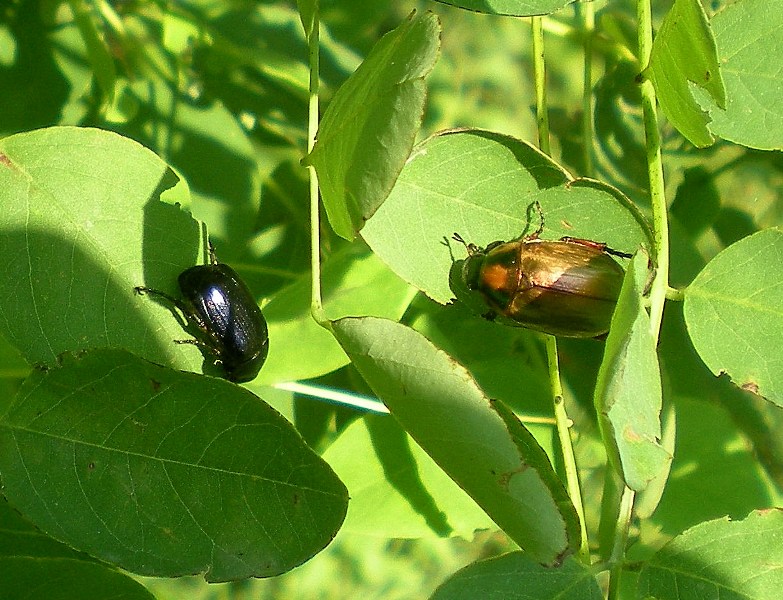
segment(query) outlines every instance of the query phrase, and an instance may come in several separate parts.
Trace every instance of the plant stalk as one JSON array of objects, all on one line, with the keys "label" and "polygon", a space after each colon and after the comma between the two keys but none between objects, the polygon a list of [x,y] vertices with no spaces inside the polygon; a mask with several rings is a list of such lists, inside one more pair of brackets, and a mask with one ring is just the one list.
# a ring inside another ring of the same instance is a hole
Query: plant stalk
[{"label": "plant stalk", "polygon": [[551,155],[546,87],[546,79],[544,55],[544,41],[542,17],[535,16],[531,18],[534,77],[536,94],[537,122],[539,141],[539,147],[546,155]]},{"label": "plant stalk", "polygon": [[[310,219],[311,241],[311,312],[315,320],[322,324],[327,321],[324,315],[321,289],[320,256],[320,224],[319,211],[320,207],[318,177],[314,166],[308,165],[310,183]],[[309,93],[308,138],[307,149],[309,154],[313,149],[319,124],[319,101],[318,97],[320,85],[319,26],[319,6],[316,4],[311,33],[308,40],[309,50],[309,68],[310,72]]]},{"label": "plant stalk", "polygon": [[[668,219],[661,154],[661,143],[657,117],[655,89],[651,81],[642,74],[640,83],[646,144],[646,153],[653,218],[654,242],[654,251],[656,270],[650,293],[650,331],[657,345],[668,287],[669,255]],[[618,516],[612,555],[608,599],[619,600],[622,564],[632,518],[635,493],[626,487],[623,491],[620,509]],[[653,42],[651,5],[650,0],[637,0],[637,8],[639,55],[639,63],[643,71],[649,64]]]},{"label": "plant stalk", "polygon": [[551,335],[546,335],[545,339],[549,368],[550,385],[552,390],[556,427],[563,457],[567,489],[571,500],[577,512],[580,521],[581,535],[581,542],[578,555],[583,564],[589,565],[590,561],[589,548],[582,497],[577,468],[570,431],[571,422],[567,415],[564,402],[562,387],[560,379],[556,338]]},{"label": "plant stalk", "polygon": [[624,487],[619,510],[615,532],[615,543],[612,550],[610,561],[611,566],[609,583],[607,597],[608,600],[620,600],[620,591],[621,576],[623,569],[623,559],[625,551],[625,547],[628,536],[633,509],[633,505],[635,497],[635,492],[628,487]]},{"label": "plant stalk", "polygon": [[[589,564],[590,558],[583,504],[575,457],[569,429],[571,422],[567,415],[563,399],[562,385],[560,380],[558,359],[557,342],[555,336],[545,335],[545,341],[550,381],[553,399],[555,420],[565,468],[566,484],[570,498],[576,509],[580,521],[581,541],[578,555],[583,564]],[[543,22],[542,17],[531,17],[532,44],[536,97],[537,119],[540,150],[550,156],[551,150],[550,145],[544,52]]]},{"label": "plant stalk", "polygon": [[582,117],[582,143],[584,176],[589,177],[594,176],[593,153],[593,124],[592,115],[593,111],[592,96],[593,83],[592,78],[593,45],[595,22],[595,12],[593,0],[583,1],[575,5],[578,14],[581,18],[581,26],[582,30],[584,59],[583,66],[583,94]]},{"label": "plant stalk", "polygon": [[[644,76],[641,82],[641,98],[646,141],[646,149],[648,169],[648,176],[652,208],[656,270],[650,294],[650,326],[653,339],[658,340],[668,286],[669,262],[669,242],[667,205],[665,196],[660,134],[657,120],[656,95],[652,81]],[[648,66],[651,54],[653,38],[650,0],[638,0],[639,59],[643,69]]]}]

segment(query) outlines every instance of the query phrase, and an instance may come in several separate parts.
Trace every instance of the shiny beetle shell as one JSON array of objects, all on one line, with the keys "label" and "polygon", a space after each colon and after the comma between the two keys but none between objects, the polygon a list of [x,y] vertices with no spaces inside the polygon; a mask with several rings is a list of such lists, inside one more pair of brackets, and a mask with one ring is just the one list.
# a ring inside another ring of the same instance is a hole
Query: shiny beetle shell
[{"label": "shiny beetle shell", "polygon": [[197,329],[197,339],[175,340],[176,343],[190,343],[206,349],[221,364],[227,379],[237,382],[249,382],[257,376],[267,357],[269,344],[267,323],[251,292],[235,271],[227,265],[218,262],[210,245],[210,264],[194,266],[183,271],[177,278],[182,298],[176,298],[162,291],[142,286],[135,287],[137,293],[149,293],[163,298],[178,308],[189,322]]},{"label": "shiny beetle shell", "polygon": [[250,291],[235,271],[227,265],[220,263],[191,267],[179,275],[178,282],[181,290],[186,311],[204,335],[210,349],[220,361],[229,379],[238,382],[251,381],[256,377],[266,359],[268,351],[268,331],[266,321]]},{"label": "shiny beetle shell", "polygon": [[609,255],[630,256],[607,248],[605,244],[565,237],[559,241],[542,241],[535,235],[508,242],[494,242],[484,249],[468,244],[469,256],[465,259],[462,271],[462,278],[469,289],[478,291],[491,309],[488,318],[500,315],[513,324],[558,336],[591,338],[603,336],[609,329],[612,316],[623,281],[624,269]]}]

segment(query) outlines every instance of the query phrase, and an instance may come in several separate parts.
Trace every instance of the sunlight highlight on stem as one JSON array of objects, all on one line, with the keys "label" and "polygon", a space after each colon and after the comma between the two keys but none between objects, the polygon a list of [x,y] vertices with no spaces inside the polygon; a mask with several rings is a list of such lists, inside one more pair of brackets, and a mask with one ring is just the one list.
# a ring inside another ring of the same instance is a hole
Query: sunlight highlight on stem
[{"label": "sunlight highlight on stem", "polygon": [[546,93],[546,79],[544,55],[544,39],[542,22],[543,18],[539,16],[531,17],[533,59],[536,96],[537,120],[539,139],[539,147],[546,155],[551,155],[548,114],[548,109]]},{"label": "sunlight highlight on stem", "polygon": [[[655,88],[650,80],[640,75],[641,95],[645,133],[649,184],[653,214],[654,246],[654,254],[657,268],[650,295],[650,325],[651,333],[657,344],[668,286],[669,251],[667,206],[664,191],[664,183],[660,137],[657,118]],[[608,599],[618,600],[620,596],[620,581],[623,558],[628,539],[630,524],[633,514],[634,492],[625,486],[623,493],[618,517],[612,554]],[[639,63],[642,70],[649,64],[653,41],[651,5],[649,0],[637,0],[637,19],[639,51]]]},{"label": "sunlight highlight on stem", "polygon": [[550,384],[554,401],[555,422],[563,458],[568,493],[579,517],[581,532],[581,544],[579,550],[579,558],[585,564],[589,564],[590,560],[589,548],[582,497],[579,483],[578,472],[570,432],[571,421],[568,417],[565,409],[562,386],[560,381],[558,356],[556,338],[546,334],[545,339],[549,368]]},{"label": "sunlight highlight on stem", "polygon": [[[575,507],[580,520],[581,536],[581,543],[578,554],[581,561],[585,564],[590,563],[589,550],[582,498],[574,452],[569,430],[571,423],[565,409],[559,371],[557,344],[555,336],[546,335],[545,340],[556,426],[565,466],[566,483],[570,498]],[[551,156],[546,83],[543,28],[543,17],[531,17],[532,45],[536,98],[537,120],[540,150]]]},{"label": "sunlight highlight on stem", "polygon": [[[325,323],[321,291],[320,260],[320,233],[318,177],[314,166],[310,165],[308,169],[310,180],[310,219],[311,241],[311,311],[315,320],[321,324]],[[319,87],[319,11],[316,5],[312,27],[312,31],[309,37],[309,64],[310,70],[308,136],[308,153],[312,151],[314,146],[319,123],[319,103],[318,99]]]},{"label": "sunlight highlight on stem", "polygon": [[[669,242],[667,205],[664,190],[664,180],[660,136],[658,127],[655,90],[652,82],[645,78],[641,83],[641,97],[646,138],[646,150],[653,219],[656,271],[650,294],[650,327],[654,340],[658,340],[668,285],[669,257]],[[640,59],[642,65],[648,65],[652,42],[652,27],[648,27],[648,36],[640,34]],[[649,5],[645,0],[640,0],[640,4],[646,4],[649,11]],[[640,18],[640,29],[643,28]],[[651,22],[648,17],[647,24]]]},{"label": "sunlight highlight on stem", "polygon": [[593,1],[577,2],[575,5],[577,13],[581,18],[581,26],[583,38],[583,50],[584,54],[583,67],[583,95],[582,118],[582,146],[584,166],[584,176],[589,177],[594,176],[593,153],[593,105],[592,101],[593,85],[592,77],[593,45],[595,22],[595,10]]}]

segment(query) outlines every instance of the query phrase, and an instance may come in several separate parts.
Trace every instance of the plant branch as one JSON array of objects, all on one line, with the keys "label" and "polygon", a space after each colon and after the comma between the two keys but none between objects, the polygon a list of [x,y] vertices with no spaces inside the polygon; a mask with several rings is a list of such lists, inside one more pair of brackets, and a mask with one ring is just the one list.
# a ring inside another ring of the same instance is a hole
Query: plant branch
[{"label": "plant branch", "polygon": [[[656,271],[650,294],[650,326],[653,337],[657,341],[661,324],[664,305],[668,288],[669,254],[668,223],[667,205],[664,190],[664,179],[661,155],[661,144],[657,118],[656,95],[652,81],[643,76],[641,83],[641,96],[646,142],[646,149],[649,185],[652,205]],[[649,64],[653,43],[650,0],[639,0],[638,5],[639,49],[639,59],[643,69]]]},{"label": "plant branch", "polygon": [[590,560],[589,548],[583,504],[576,462],[570,432],[571,422],[567,415],[565,408],[562,387],[560,379],[556,338],[550,335],[546,335],[545,340],[548,357],[550,384],[553,393],[555,421],[560,445],[563,456],[567,487],[569,495],[579,517],[581,532],[581,544],[579,550],[580,560],[585,564],[589,564]]},{"label": "plant branch", "polygon": [[583,95],[582,118],[582,144],[584,167],[584,175],[591,178],[594,174],[593,155],[592,87],[593,87],[592,77],[593,43],[595,21],[594,2],[592,0],[579,2],[574,6],[581,17],[582,26],[584,59],[583,68]]},{"label": "plant branch", "polygon": [[537,114],[537,123],[539,139],[539,147],[546,155],[551,155],[548,114],[548,109],[546,93],[546,78],[544,56],[544,41],[542,21],[542,16],[531,17],[533,59]]},{"label": "plant branch", "polygon": [[632,514],[635,496],[635,492],[628,487],[624,487],[615,531],[615,540],[610,559],[610,577],[607,598],[610,600],[620,600],[620,584],[625,546],[628,536]]},{"label": "plant branch", "polygon": [[[320,246],[319,189],[317,173],[314,166],[310,165],[308,169],[310,180],[310,219],[311,241],[311,312],[316,321],[322,324],[326,321],[324,314],[321,291],[320,258]],[[319,124],[319,59],[319,8],[316,3],[311,32],[308,39],[309,45],[309,65],[310,69],[308,135],[308,153],[312,152],[314,146]]]}]

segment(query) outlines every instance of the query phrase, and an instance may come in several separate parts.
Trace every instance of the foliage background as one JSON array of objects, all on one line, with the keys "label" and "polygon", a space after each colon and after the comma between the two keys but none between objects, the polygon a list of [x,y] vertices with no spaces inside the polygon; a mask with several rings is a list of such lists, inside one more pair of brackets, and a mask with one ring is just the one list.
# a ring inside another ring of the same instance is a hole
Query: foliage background
[{"label": "foliage background", "polygon": [[[91,60],[70,10],[81,3],[46,1],[4,3],[0,37],[0,136],[57,124],[93,125],[114,130],[145,144],[177,169],[191,190],[193,216],[208,223],[221,256],[268,298],[308,272],[307,182],[299,161],[304,152],[307,127],[307,52],[295,3],[222,1],[116,2],[110,5],[123,19],[123,26],[103,30],[115,71]],[[443,27],[441,57],[427,81],[429,97],[421,138],[445,128],[467,126],[489,129],[532,141],[537,137],[528,21],[468,13],[434,2],[336,0],[322,3],[322,67],[324,104],[380,37],[415,9],[438,13]],[[686,376],[668,381],[679,408],[678,457],[660,508],[639,534],[652,545],[702,520],[727,514],[742,518],[750,509],[775,505],[783,472],[780,442],[770,435],[781,418],[764,404],[710,374],[684,340],[679,306],[668,306],[661,353]],[[457,539],[395,540],[367,538],[343,532],[327,550],[293,572],[276,579],[207,586],[198,578],[170,581],[145,579],[145,583],[159,598],[424,597],[460,566],[510,547],[503,535],[482,532],[472,543]],[[697,152],[664,124],[667,196],[674,199],[672,285],[684,285],[722,248],[760,228],[783,223],[783,158],[722,142]],[[648,205],[641,122],[633,68],[628,59],[634,43],[632,2],[598,2],[596,6],[601,37],[595,48],[597,176],[621,189],[643,208]],[[548,84],[554,157],[578,175],[584,167],[578,138],[582,88],[582,49],[573,6],[546,20]],[[569,392],[583,436],[577,442],[588,510],[597,510],[600,487],[590,477],[590,458],[601,465],[588,403],[597,363],[585,341],[564,343]],[[325,449],[354,413],[267,389],[264,397],[294,421],[313,447]],[[27,366],[4,347],[1,403],[8,402]],[[362,390],[352,369],[346,368],[319,379],[324,384]],[[546,411],[544,382],[526,381],[530,398],[525,412]],[[431,318],[429,301],[417,297],[407,318]],[[663,0],[654,4],[657,23],[671,3]],[[327,236],[326,249],[338,251],[343,242]],[[714,0],[709,8],[716,10],[726,3]]]}]

